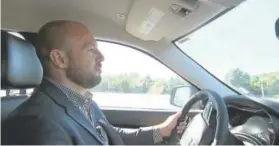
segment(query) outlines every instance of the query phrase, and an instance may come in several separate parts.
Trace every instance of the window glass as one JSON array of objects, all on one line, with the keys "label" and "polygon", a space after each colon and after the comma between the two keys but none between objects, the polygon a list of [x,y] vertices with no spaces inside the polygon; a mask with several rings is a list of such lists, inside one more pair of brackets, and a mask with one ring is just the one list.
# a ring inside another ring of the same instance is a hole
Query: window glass
[{"label": "window glass", "polygon": [[243,94],[252,97],[266,97],[279,98],[279,68],[278,64],[279,60],[279,41],[276,36],[275,31],[275,22],[279,16],[279,0],[246,0],[238,6],[195,32],[176,42],[177,46],[216,77],[231,87]]},{"label": "window glass", "polygon": [[105,58],[105,60],[102,65],[102,80],[100,84],[91,90],[94,94],[94,99],[100,106],[134,108],[161,109],[171,109],[178,108],[170,105],[170,93],[174,87],[184,85],[188,85],[188,83],[183,79],[168,68],[158,61],[144,53],[126,46],[121,45],[112,43],[104,42],[98,42],[99,48]]},{"label": "window glass", "polygon": [[19,89],[21,90],[17,89],[12,89],[4,90],[0,90],[0,95],[1,97],[10,96],[15,96],[24,95],[31,96],[32,92],[33,94],[34,89],[33,88],[29,88],[27,89]]}]

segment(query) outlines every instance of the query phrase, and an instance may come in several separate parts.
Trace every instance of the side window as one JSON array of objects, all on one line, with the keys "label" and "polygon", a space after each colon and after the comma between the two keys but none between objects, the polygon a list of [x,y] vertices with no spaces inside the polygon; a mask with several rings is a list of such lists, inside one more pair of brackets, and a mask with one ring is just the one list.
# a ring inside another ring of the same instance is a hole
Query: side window
[{"label": "side window", "polygon": [[105,60],[102,65],[102,80],[100,84],[92,89],[94,96],[94,100],[102,107],[136,108],[155,109],[173,109],[178,108],[170,104],[170,95],[174,87],[185,85],[189,85],[189,83],[183,79],[164,65],[155,59],[151,57],[146,54],[126,46],[121,45],[112,43],[104,42],[99,41],[98,43],[100,51],[101,51],[105,58]]},{"label": "side window", "polygon": [[26,89],[11,89],[1,90],[0,92],[0,96],[2,97],[13,96],[17,96],[24,95],[31,96],[31,93],[32,95],[34,89],[33,88],[30,88]]}]

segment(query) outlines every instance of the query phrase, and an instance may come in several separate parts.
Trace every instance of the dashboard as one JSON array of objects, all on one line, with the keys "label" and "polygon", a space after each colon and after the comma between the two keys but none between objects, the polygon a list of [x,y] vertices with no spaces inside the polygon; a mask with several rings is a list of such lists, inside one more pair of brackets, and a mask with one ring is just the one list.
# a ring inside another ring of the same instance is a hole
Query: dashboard
[{"label": "dashboard", "polygon": [[228,108],[229,120],[229,128],[231,133],[238,139],[242,141],[246,144],[257,145],[270,145],[279,144],[279,112],[277,111],[279,107],[279,102],[273,101],[269,101],[269,99],[260,99],[261,102],[257,101],[258,99],[255,100],[244,96],[232,96],[224,98]]}]

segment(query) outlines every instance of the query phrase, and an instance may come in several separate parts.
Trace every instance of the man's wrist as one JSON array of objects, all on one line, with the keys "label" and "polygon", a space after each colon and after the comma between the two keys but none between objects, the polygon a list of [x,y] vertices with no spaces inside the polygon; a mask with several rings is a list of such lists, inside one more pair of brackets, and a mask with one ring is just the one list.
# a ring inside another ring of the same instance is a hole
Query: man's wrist
[{"label": "man's wrist", "polygon": [[163,142],[163,138],[160,132],[160,129],[157,127],[154,128],[153,137],[154,143],[157,144]]},{"label": "man's wrist", "polygon": [[167,128],[169,127],[162,125],[157,125],[156,127],[158,130],[160,134],[160,136],[164,138],[165,137],[171,136],[170,135],[170,131],[173,131],[170,129]]}]

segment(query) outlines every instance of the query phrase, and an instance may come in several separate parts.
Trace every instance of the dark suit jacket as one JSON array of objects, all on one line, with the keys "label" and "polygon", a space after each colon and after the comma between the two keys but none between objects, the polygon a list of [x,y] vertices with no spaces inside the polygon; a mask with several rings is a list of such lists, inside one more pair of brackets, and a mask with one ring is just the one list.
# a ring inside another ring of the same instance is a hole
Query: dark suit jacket
[{"label": "dark suit jacket", "polygon": [[[92,125],[88,119],[71,103],[63,92],[47,80],[44,80],[40,86],[33,94],[30,98],[9,115],[8,119],[2,124],[2,144],[11,144],[16,145],[25,144],[30,145],[34,144],[37,145],[46,144],[50,145],[57,144],[65,145],[69,144],[71,145],[75,144],[80,145],[104,145],[105,141],[100,136],[96,129]],[[109,124],[104,115],[97,105],[96,103],[93,109],[95,120],[103,125],[110,140],[110,144],[130,144],[137,145],[146,144],[150,145],[154,144],[153,137],[153,128],[142,128],[129,131],[114,127],[110,124]]]}]

